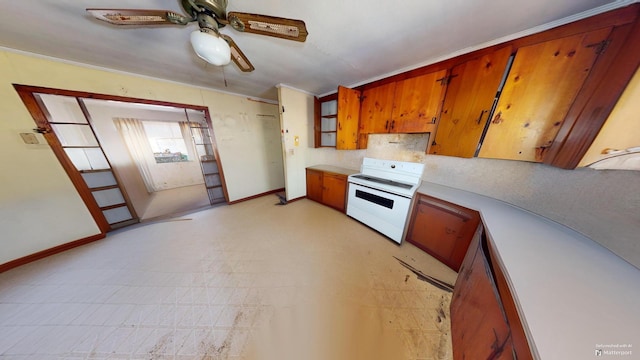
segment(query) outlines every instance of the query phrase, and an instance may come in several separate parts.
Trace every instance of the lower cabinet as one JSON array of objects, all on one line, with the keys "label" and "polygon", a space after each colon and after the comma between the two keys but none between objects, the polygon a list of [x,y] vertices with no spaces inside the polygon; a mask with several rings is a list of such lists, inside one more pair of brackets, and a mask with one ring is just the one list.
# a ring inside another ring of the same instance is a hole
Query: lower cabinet
[{"label": "lower cabinet", "polygon": [[406,240],[420,248],[441,261],[456,271],[458,271],[480,221],[479,213],[475,211],[442,200],[418,193],[412,211]]},{"label": "lower cabinet", "polygon": [[454,359],[514,359],[513,346],[511,339],[509,326],[504,314],[500,298],[493,280],[488,262],[480,244],[481,233],[479,233],[468,253],[458,275],[451,304],[451,320],[452,342]]},{"label": "lower cabinet", "polygon": [[306,171],[307,198],[316,201],[345,213],[346,205],[347,175],[328,172],[307,168]]},{"label": "lower cabinet", "polygon": [[459,272],[454,290],[450,308],[451,316],[451,329],[453,353],[454,360],[469,359],[485,359],[489,360],[506,359],[533,359],[524,335],[522,325],[518,316],[512,316],[511,307],[513,300],[510,293],[506,295],[501,289],[500,278],[495,275],[503,275],[500,267],[493,263],[492,253],[484,237],[483,229],[480,225],[474,236]]}]

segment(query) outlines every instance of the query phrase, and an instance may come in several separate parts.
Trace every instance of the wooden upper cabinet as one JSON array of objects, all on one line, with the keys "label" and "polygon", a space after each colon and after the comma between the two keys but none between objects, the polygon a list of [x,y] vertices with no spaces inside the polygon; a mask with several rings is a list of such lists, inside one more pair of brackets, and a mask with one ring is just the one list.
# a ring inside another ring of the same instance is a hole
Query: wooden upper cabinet
[{"label": "wooden upper cabinet", "polygon": [[465,157],[474,157],[496,96],[500,82],[506,69],[509,58],[513,49],[509,46],[475,59],[470,60],[453,68],[450,75],[442,112],[434,142],[433,141],[429,152],[433,154]]},{"label": "wooden upper cabinet", "polygon": [[360,104],[360,91],[340,86],[338,88],[337,121],[336,149],[341,150],[353,150],[358,149],[358,136],[359,126]]},{"label": "wooden upper cabinet", "polygon": [[377,133],[385,133],[389,132],[389,126],[391,123],[391,116],[396,83],[394,82],[364,90],[362,94],[363,98],[361,105],[360,133],[364,134]]},{"label": "wooden upper cabinet", "polygon": [[544,158],[545,152],[552,144],[569,110],[603,47],[611,31],[611,27],[553,40],[519,48],[479,153],[479,157],[541,162]]},{"label": "wooden upper cabinet", "polygon": [[447,70],[444,70],[430,73],[420,76],[400,81],[396,83],[390,128],[390,132],[405,133],[412,133],[435,132],[437,122],[445,92]]},{"label": "wooden upper cabinet", "polygon": [[360,133],[364,134],[379,133],[415,133],[434,132],[436,127],[446,87],[446,78],[447,70],[441,70],[395,82],[385,84],[364,90],[362,95]]}]

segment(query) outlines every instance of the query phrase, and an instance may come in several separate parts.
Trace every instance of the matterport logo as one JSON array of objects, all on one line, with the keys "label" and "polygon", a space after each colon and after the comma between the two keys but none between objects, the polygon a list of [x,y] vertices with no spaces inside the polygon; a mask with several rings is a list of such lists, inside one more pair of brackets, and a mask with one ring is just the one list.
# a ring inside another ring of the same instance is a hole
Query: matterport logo
[{"label": "matterport logo", "polygon": [[632,344],[596,344],[595,349],[595,357],[612,356],[632,356],[633,353],[632,350],[633,347]]}]

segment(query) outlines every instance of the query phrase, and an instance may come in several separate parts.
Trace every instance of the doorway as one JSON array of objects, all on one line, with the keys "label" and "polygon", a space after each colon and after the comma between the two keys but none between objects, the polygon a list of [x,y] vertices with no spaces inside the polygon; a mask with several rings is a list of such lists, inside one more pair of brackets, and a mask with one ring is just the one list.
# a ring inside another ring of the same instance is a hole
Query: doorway
[{"label": "doorway", "polygon": [[[210,118],[206,107],[119,97],[54,89],[14,85],[37,124],[36,131],[42,133],[61,163],[102,231],[105,232],[147,219],[160,217],[226,202],[228,198],[221,166],[212,134]],[[142,165],[135,156],[135,146],[127,142],[122,123],[141,131],[137,139],[144,149],[142,157],[147,160]]]}]

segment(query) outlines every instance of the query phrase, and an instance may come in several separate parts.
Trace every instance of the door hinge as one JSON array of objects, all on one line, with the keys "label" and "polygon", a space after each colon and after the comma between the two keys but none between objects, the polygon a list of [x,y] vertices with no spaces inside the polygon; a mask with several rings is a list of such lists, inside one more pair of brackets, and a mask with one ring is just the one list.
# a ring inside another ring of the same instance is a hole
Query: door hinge
[{"label": "door hinge", "polygon": [[593,48],[597,56],[605,52],[607,48],[611,41],[612,40],[603,40],[603,41],[596,43],[588,45],[585,46],[588,48]]},{"label": "door hinge", "polygon": [[452,74],[436,80],[436,82],[440,82],[441,84],[441,86],[448,86],[453,78],[459,76],[456,74]]},{"label": "door hinge", "polygon": [[33,131],[37,133],[43,134],[50,133],[51,131],[50,129],[43,127],[37,127],[39,128],[34,128]]}]

